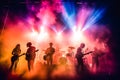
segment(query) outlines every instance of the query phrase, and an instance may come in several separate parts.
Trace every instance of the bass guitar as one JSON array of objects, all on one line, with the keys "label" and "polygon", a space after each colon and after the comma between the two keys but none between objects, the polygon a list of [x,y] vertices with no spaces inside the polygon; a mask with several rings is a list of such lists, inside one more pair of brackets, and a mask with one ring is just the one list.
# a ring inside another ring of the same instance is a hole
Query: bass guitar
[{"label": "bass guitar", "polygon": [[14,62],[20,57],[26,54],[24,53],[20,55],[13,55],[11,59],[12,62]]}]

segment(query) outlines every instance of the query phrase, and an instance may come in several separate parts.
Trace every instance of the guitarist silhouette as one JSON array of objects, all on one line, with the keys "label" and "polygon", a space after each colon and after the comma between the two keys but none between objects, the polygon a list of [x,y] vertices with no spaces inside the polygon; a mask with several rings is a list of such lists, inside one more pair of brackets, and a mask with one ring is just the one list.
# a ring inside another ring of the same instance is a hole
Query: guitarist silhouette
[{"label": "guitarist silhouette", "polygon": [[91,51],[87,53],[83,54],[82,49],[86,46],[84,45],[86,44],[82,43],[81,43],[79,48],[78,46],[77,52],[75,56],[77,60],[78,65],[77,66],[78,71],[77,69],[78,72],[80,68],[80,71],[83,71],[85,66],[84,65],[83,61],[84,63],[83,58],[84,56],[90,53],[92,53],[92,51]]},{"label": "guitarist silhouette", "polygon": [[15,48],[13,49],[12,54],[13,56],[11,58],[11,65],[9,69],[11,72],[14,67],[14,71],[16,71],[17,66],[19,59],[19,57],[23,55],[24,54],[20,55],[19,54],[21,53],[20,44],[17,44]]},{"label": "guitarist silhouette", "polygon": [[55,49],[53,47],[53,43],[49,43],[49,47],[46,49],[45,54],[47,54],[43,56],[43,59],[47,61],[47,65],[50,66],[52,65],[53,59],[53,54],[55,53]]},{"label": "guitarist silhouette", "polygon": [[26,46],[28,47],[26,54],[26,59],[28,62],[28,66],[29,72],[32,68],[33,70],[33,66],[36,55],[35,52],[39,51],[37,50],[36,49],[34,46],[33,47],[31,42],[28,42]]},{"label": "guitarist silhouette", "polygon": [[95,71],[96,72],[99,68],[99,58],[103,56],[105,54],[101,52],[98,48],[94,47],[94,50],[92,54],[91,53],[92,59],[92,67],[93,71]]}]

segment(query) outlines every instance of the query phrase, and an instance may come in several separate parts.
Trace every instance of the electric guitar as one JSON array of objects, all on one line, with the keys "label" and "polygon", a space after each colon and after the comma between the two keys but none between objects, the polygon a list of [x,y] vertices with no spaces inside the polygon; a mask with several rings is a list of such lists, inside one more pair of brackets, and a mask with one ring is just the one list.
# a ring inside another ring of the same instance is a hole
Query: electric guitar
[{"label": "electric guitar", "polygon": [[88,54],[93,53],[93,51],[91,51],[86,53],[79,55],[80,54],[76,55],[76,58],[81,58]]},{"label": "electric guitar", "polygon": [[88,52],[84,54],[82,54],[82,57],[93,52],[94,51],[89,51],[91,52]]},{"label": "electric guitar", "polygon": [[50,50],[52,49],[49,49],[45,50],[45,55],[43,57],[44,60],[46,60],[50,58],[50,55],[51,57],[54,53],[55,52],[54,49]]},{"label": "electric guitar", "polygon": [[45,60],[46,60],[48,55],[44,55],[43,58]]},{"label": "electric guitar", "polygon": [[47,57],[48,59],[51,54],[45,54],[43,57],[44,60],[47,60]]},{"label": "electric guitar", "polygon": [[11,57],[11,61],[14,62],[15,61],[20,57],[26,54],[24,53],[20,55],[14,55]]}]

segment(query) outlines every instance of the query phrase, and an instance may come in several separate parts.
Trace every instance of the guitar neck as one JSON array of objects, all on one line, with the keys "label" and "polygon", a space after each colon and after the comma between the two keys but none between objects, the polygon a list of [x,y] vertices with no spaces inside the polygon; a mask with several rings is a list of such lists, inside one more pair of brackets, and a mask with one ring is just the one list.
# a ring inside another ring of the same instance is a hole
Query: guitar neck
[{"label": "guitar neck", "polygon": [[34,51],[36,52],[40,51],[38,50],[38,49]]},{"label": "guitar neck", "polygon": [[93,52],[91,50],[90,52],[83,54],[83,56],[89,54]]},{"label": "guitar neck", "polygon": [[20,55],[19,56],[19,57],[23,55],[25,55],[25,53],[24,53]]}]

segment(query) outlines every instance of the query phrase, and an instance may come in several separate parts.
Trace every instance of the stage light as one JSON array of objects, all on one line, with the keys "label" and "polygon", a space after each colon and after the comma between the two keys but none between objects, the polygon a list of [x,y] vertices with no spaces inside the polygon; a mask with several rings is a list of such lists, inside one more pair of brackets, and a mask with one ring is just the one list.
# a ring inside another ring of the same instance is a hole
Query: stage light
[{"label": "stage light", "polygon": [[42,26],[38,29],[41,29],[39,31],[35,31],[34,27],[33,29],[32,27],[32,32],[29,32],[27,33],[29,38],[31,38],[29,39],[36,42],[40,42],[46,40],[47,40],[48,36],[48,33],[46,31],[44,26]]},{"label": "stage light", "polygon": [[56,35],[56,37],[55,37],[58,42],[61,42],[63,39],[62,32],[57,32]]},{"label": "stage light", "polygon": [[90,27],[94,24],[101,18],[102,18],[103,14],[104,10],[105,11],[104,7],[103,9],[96,9],[98,10],[94,9],[92,10],[94,11],[92,11],[90,16],[88,17],[87,21],[82,29],[82,31],[84,31]]},{"label": "stage light", "polygon": [[66,57],[64,53],[62,56],[62,57]]},{"label": "stage light", "polygon": [[31,37],[34,37],[38,35],[38,32],[34,31],[31,32]]},{"label": "stage light", "polygon": [[72,27],[76,24],[76,20],[75,19],[76,13],[74,4],[71,3],[71,2],[67,2],[63,4],[64,6],[64,10],[62,14],[63,17],[66,24],[66,26],[67,24],[69,28],[72,29]]},{"label": "stage light", "polygon": [[80,32],[80,27],[78,27],[74,26],[72,29],[73,33],[72,37],[71,37],[73,42],[80,42],[83,37],[83,35],[81,31]]},{"label": "stage light", "polygon": [[42,41],[46,38],[47,38],[48,33],[46,31],[45,33],[45,29],[44,26],[41,26],[40,29],[40,33],[38,33],[37,40],[38,41]]}]

